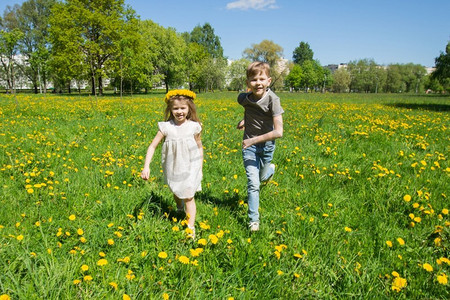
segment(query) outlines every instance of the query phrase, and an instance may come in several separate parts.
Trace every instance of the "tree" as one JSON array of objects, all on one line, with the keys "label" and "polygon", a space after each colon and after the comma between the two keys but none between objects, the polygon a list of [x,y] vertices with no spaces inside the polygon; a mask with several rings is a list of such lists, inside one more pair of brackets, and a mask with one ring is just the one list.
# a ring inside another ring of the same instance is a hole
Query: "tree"
[{"label": "tree", "polygon": [[50,53],[49,49],[50,47],[48,35],[49,18],[51,13],[51,8],[57,0],[29,0],[24,2],[17,12],[17,17],[18,27],[24,34],[20,42],[20,52],[25,58],[22,64],[19,65],[23,72],[32,83],[35,93],[38,93],[38,89],[45,92],[48,79],[48,65]]},{"label": "tree", "polygon": [[299,46],[294,49],[293,54],[293,62],[297,64],[302,65],[305,61],[312,60],[313,60],[313,52],[308,43],[301,41],[303,42],[300,42]]},{"label": "tree", "polygon": [[298,64],[294,64],[288,75],[286,77],[286,83],[291,89],[298,90],[302,88],[302,81],[304,76],[302,67]]},{"label": "tree", "polygon": [[[58,45],[58,52],[53,51],[52,54],[58,56],[64,56],[73,55],[73,49],[79,49],[84,64],[88,65],[92,91],[92,94],[96,94],[97,88],[100,95],[103,93],[103,79],[111,69],[110,61],[115,59],[120,54],[120,41],[122,38],[123,28],[131,9],[124,6],[124,0],[104,0],[100,1],[80,0],[68,0],[63,3],[59,3],[55,4],[50,21],[52,39],[54,43]],[[63,60],[69,67],[73,60],[69,57],[67,60]],[[77,56],[74,63],[78,64],[79,55]],[[70,43],[69,47],[64,47],[64,43]]]},{"label": "tree", "polygon": [[145,26],[149,26],[149,33],[154,40],[154,49],[155,53],[153,65],[155,69],[155,73],[160,75],[165,85],[167,92],[171,86],[181,85],[186,78],[185,75],[186,65],[184,62],[184,55],[186,52],[186,43],[182,35],[178,34],[173,28],[165,28],[147,19]]},{"label": "tree", "polygon": [[190,34],[189,42],[198,44],[203,46],[211,56],[212,58],[216,58],[223,59],[223,49],[220,42],[220,38],[214,33],[214,29],[212,27],[209,23],[206,23],[202,26],[196,26]]},{"label": "tree", "polygon": [[435,59],[435,63],[436,69],[432,74],[432,79],[434,79],[438,80],[441,85],[447,90],[450,91],[450,42],[448,42],[445,51],[445,53],[441,52],[440,56],[436,58]]},{"label": "tree", "polygon": [[253,47],[245,49],[243,53],[245,58],[249,59],[251,61],[258,61],[265,62],[269,64],[271,68],[274,68],[282,56],[283,48],[277,44],[272,41],[268,40],[264,40],[259,44],[252,44]]},{"label": "tree", "polygon": [[230,66],[227,69],[227,81],[229,82],[228,87],[230,90],[239,91],[245,91],[247,86],[246,83],[246,70],[250,62],[249,60],[242,58],[242,59],[231,62]]},{"label": "tree", "polygon": [[339,68],[341,69],[336,70],[333,75],[333,81],[332,88],[334,92],[340,93],[349,91],[349,87],[351,80],[351,76],[349,72],[344,68]]},{"label": "tree", "polygon": [[23,33],[18,29],[14,29],[9,32],[2,30],[0,32],[0,60],[1,66],[6,76],[5,77],[10,93],[15,93],[15,76],[16,78],[15,69],[16,62],[15,58],[18,51],[20,39],[23,37]]}]

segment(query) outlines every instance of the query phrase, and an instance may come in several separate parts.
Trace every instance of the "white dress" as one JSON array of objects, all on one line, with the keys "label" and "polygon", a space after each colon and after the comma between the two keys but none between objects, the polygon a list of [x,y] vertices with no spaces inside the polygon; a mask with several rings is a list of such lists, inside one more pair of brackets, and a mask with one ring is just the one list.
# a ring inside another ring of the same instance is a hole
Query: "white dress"
[{"label": "white dress", "polygon": [[180,199],[194,198],[195,192],[201,190],[202,170],[202,157],[196,141],[194,135],[201,133],[201,127],[199,123],[193,121],[187,120],[182,124],[178,126],[171,120],[166,122],[158,122],[159,129],[165,137],[165,140],[162,147],[162,165],[164,174],[165,182],[173,193]]}]

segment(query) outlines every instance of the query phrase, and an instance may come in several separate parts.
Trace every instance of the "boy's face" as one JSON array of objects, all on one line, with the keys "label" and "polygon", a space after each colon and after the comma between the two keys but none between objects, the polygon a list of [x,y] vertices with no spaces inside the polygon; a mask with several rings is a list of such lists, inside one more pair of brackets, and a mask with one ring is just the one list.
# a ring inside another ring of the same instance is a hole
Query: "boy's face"
[{"label": "boy's face", "polygon": [[261,72],[247,79],[247,85],[250,89],[255,99],[261,99],[264,95],[271,82],[271,77],[268,77],[266,73],[265,72]]}]

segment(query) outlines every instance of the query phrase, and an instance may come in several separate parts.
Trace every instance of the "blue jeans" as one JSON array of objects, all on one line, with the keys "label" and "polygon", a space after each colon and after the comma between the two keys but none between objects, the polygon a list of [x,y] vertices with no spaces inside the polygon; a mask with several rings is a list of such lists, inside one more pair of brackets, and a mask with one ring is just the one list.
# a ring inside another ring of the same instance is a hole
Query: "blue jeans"
[{"label": "blue jeans", "polygon": [[275,141],[269,141],[262,143],[256,144],[246,149],[242,150],[244,166],[245,168],[248,181],[247,187],[248,197],[248,215],[250,222],[259,222],[259,202],[260,182],[268,179],[273,173],[272,169],[268,168],[273,158],[275,147]]}]

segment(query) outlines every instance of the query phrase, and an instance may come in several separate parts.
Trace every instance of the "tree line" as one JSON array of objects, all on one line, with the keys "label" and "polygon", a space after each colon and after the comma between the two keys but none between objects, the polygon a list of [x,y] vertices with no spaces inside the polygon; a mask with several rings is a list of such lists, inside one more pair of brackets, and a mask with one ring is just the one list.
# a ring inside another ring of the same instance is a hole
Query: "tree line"
[{"label": "tree line", "polygon": [[209,23],[197,26],[190,32],[179,33],[173,27],[165,28],[150,20],[141,20],[130,6],[124,4],[124,0],[104,0],[100,1],[80,0],[27,0],[22,5],[8,6],[0,20],[0,77],[5,84],[4,89],[14,93],[19,80],[25,78],[30,82],[35,93],[47,90],[48,86],[53,86],[54,91],[80,92],[87,85],[93,95],[102,95],[106,88],[114,89],[118,94],[144,92],[163,86],[167,89],[183,86],[196,91],[233,90],[245,90],[245,69],[250,62],[256,60],[265,61],[272,67],[273,89],[299,91],[364,92],[368,93],[387,92],[409,92],[418,93],[427,88],[437,92],[450,90],[449,68],[450,42],[446,48],[446,52],[436,58],[436,71],[428,76],[423,66],[412,64],[394,64],[383,67],[368,59],[355,60],[334,71],[320,65],[308,43],[302,41],[294,51],[292,61],[282,59],[284,49],[272,41],[265,40],[244,50],[241,59],[229,62],[224,55],[220,40]]}]

